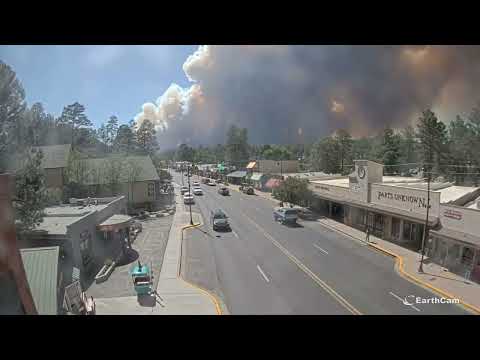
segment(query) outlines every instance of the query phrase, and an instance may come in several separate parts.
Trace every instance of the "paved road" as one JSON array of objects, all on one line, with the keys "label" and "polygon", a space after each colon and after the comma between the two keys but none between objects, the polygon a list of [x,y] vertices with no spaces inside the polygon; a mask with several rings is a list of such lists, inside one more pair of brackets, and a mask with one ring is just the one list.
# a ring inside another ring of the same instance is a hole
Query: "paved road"
[{"label": "paved road", "polygon": [[[192,210],[201,212],[204,219],[208,222],[210,210],[219,208],[229,215],[233,231],[228,233],[214,233],[209,226],[204,227],[211,235],[217,274],[228,309],[233,314],[406,314],[410,315],[433,314],[469,314],[459,306],[450,304],[417,304],[410,306],[403,304],[405,296],[413,295],[427,299],[436,297],[434,294],[402,278],[395,272],[393,259],[343,235],[324,227],[317,222],[302,221],[298,227],[288,227],[272,221],[272,202],[259,196],[250,196],[233,191],[228,198],[217,193],[218,186],[212,187],[202,184],[204,195],[196,198],[196,204]],[[180,174],[174,174],[174,181],[181,184]]]}]

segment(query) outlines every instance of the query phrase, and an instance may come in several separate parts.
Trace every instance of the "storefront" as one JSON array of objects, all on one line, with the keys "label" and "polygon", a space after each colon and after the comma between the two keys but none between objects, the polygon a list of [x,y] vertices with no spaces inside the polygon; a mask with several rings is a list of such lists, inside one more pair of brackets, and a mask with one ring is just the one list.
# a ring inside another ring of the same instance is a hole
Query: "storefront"
[{"label": "storefront", "polygon": [[440,205],[440,214],[441,228],[430,231],[430,235],[427,247],[427,254],[433,262],[444,267],[449,271],[470,280],[480,283],[480,211],[475,209],[466,208],[452,205]]}]

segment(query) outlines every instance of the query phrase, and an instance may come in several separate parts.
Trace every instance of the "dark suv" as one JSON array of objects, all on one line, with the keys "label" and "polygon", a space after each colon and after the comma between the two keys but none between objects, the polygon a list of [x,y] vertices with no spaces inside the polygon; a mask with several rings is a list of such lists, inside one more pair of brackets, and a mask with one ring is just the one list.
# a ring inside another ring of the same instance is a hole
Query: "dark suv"
[{"label": "dark suv", "polygon": [[229,224],[227,215],[221,210],[216,210],[211,212],[211,216],[210,220],[214,231],[216,231],[220,229],[225,230],[230,230],[230,224]]},{"label": "dark suv", "polygon": [[218,193],[225,196],[229,195],[229,189],[226,187],[220,187],[218,191]]}]

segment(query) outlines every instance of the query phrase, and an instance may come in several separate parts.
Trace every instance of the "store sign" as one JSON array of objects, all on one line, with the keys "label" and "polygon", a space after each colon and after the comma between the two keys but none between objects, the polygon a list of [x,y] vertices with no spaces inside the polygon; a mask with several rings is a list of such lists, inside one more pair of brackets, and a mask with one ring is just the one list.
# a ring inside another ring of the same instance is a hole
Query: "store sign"
[{"label": "store sign", "polygon": [[[426,214],[428,201],[427,196],[427,191],[420,189],[407,188],[398,186],[393,186],[377,184],[372,184],[370,201],[374,204],[382,205],[402,210],[424,215]],[[430,216],[439,216],[440,192],[430,192]]]},{"label": "store sign", "polygon": [[450,218],[456,220],[461,220],[462,218],[462,213],[459,211],[452,209],[445,209],[443,213],[444,216],[448,218]]},{"label": "store sign", "polygon": [[404,202],[408,202],[414,205],[420,207],[427,208],[427,200],[425,197],[421,197],[412,195],[400,194],[396,193],[386,192],[379,191],[377,194],[377,199],[380,200],[384,198],[386,199]]}]

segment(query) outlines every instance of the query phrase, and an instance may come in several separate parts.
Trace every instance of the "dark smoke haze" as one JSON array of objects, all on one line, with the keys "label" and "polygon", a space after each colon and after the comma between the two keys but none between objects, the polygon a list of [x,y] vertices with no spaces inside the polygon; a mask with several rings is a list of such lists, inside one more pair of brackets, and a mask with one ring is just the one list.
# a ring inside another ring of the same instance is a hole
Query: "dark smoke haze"
[{"label": "dark smoke haze", "polygon": [[480,47],[476,46],[202,46],[185,61],[183,68],[192,86],[186,90],[174,84],[154,103],[144,104],[142,112],[135,118],[140,122],[147,118],[154,121],[159,130],[159,143],[164,150],[185,142],[193,145],[223,143],[227,128],[232,124],[248,128],[250,143],[296,143],[313,140],[328,135],[338,128],[345,128],[355,136],[374,134],[388,124],[395,128],[414,123],[423,109],[431,106],[442,121],[448,122],[460,113],[468,112],[480,98],[477,94],[480,87]]}]

